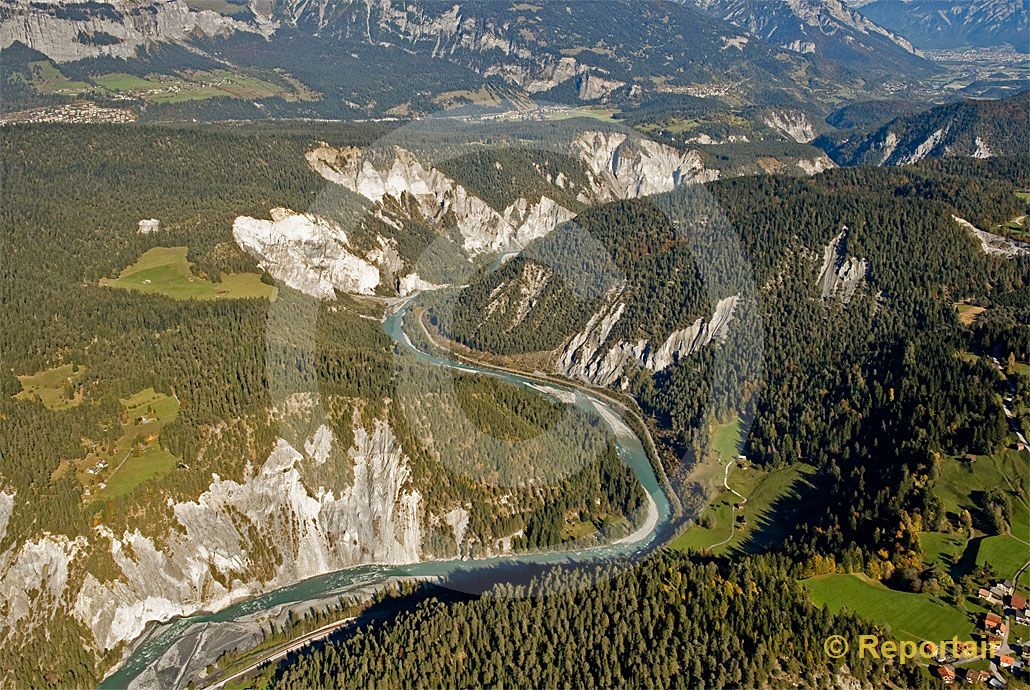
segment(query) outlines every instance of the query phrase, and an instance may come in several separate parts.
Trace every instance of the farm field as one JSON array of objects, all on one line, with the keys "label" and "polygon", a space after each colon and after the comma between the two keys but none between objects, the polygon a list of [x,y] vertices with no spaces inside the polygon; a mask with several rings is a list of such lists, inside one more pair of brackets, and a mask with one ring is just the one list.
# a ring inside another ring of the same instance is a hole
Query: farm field
[{"label": "farm field", "polygon": [[826,605],[834,612],[846,608],[874,622],[890,627],[892,633],[900,638],[917,641],[926,640],[946,640],[956,636],[960,639],[968,639],[973,626],[967,616],[955,609],[933,600],[929,595],[903,592],[892,590],[861,575],[847,574],[831,574],[806,579],[801,582],[809,591],[813,602],[818,606]]},{"label": "farm field", "polygon": [[[796,490],[813,469],[809,466],[801,464],[769,471],[748,466],[740,469],[735,463],[743,444],[741,420],[736,418],[728,422],[716,425],[712,431],[711,451],[707,459],[691,470],[690,479],[700,484],[713,498],[698,523],[672,541],[669,546],[681,550],[712,550],[715,554],[738,550],[749,552],[759,551],[770,542],[783,535],[783,526],[772,516],[775,510],[796,497]],[[723,487],[724,476],[730,488],[747,498],[738,510],[733,506],[742,502],[740,497]],[[726,475],[727,463],[733,463]]]},{"label": "farm field", "polygon": [[122,409],[121,434],[117,439],[93,443],[86,457],[76,463],[76,474],[86,489],[85,494],[95,499],[114,498],[128,493],[147,480],[165,473],[174,468],[179,460],[160,445],[160,430],[178,417],[180,404],[176,398],[148,388],[120,401]]},{"label": "farm field", "polygon": [[954,305],[958,313],[959,322],[966,326],[971,325],[987,310],[984,307],[960,302]]},{"label": "farm field", "polygon": [[[1001,578],[1012,578],[1015,574],[1030,558],[1030,545],[1009,535],[997,535],[983,539],[980,543],[976,559],[977,566],[989,562]],[[1025,585],[1027,580],[1021,577],[1021,582]]]},{"label": "farm field", "polygon": [[49,410],[59,410],[71,408],[81,403],[82,399],[82,391],[73,389],[75,384],[85,374],[85,368],[74,364],[67,364],[61,366],[41,371],[34,374],[16,376],[21,385],[21,391],[14,396],[18,400],[36,400]]},{"label": "farm field", "polygon": [[176,299],[203,299],[262,298],[274,300],[277,294],[276,287],[261,282],[261,276],[255,273],[224,274],[218,284],[193,275],[188,261],[186,247],[156,247],[147,251],[132,265],[123,270],[117,279],[102,280],[100,284],[115,288],[131,290],[152,294],[160,294]]}]

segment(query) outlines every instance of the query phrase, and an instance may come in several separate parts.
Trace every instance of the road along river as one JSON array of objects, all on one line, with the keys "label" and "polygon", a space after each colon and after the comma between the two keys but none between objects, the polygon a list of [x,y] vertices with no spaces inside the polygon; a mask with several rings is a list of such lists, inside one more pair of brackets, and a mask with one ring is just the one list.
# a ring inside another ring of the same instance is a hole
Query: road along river
[{"label": "road along river", "polygon": [[[514,576],[536,564],[557,563],[583,563],[626,556],[649,550],[661,541],[670,524],[671,512],[669,500],[653,468],[641,440],[613,407],[593,394],[549,380],[545,384],[514,372],[449,360],[417,349],[404,331],[410,303],[406,302],[387,313],[383,327],[396,345],[424,362],[437,366],[492,376],[554,398],[573,400],[581,408],[604,419],[615,434],[619,457],[632,471],[648,495],[648,514],[635,532],[611,544],[581,549],[501,556],[486,559],[430,561],[398,566],[364,565],[320,575],[239,603],[213,613],[200,613],[151,627],[137,643],[131,655],[99,686],[102,690],[127,687],[173,647],[178,646],[186,660],[213,624],[244,620],[260,612],[303,602],[318,601],[372,587],[398,578],[443,578],[486,567],[490,568],[491,576],[501,580],[507,575]],[[185,685],[183,678],[162,677],[173,685]]]}]

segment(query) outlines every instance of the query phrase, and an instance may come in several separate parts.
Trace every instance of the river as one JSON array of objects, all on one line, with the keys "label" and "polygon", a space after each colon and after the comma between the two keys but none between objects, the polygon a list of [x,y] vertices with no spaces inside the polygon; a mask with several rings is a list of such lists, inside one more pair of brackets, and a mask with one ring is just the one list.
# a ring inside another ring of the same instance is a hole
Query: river
[{"label": "river", "polygon": [[578,406],[600,416],[612,429],[616,438],[619,457],[633,472],[648,495],[649,509],[647,517],[634,533],[614,543],[575,551],[566,550],[494,557],[489,559],[432,561],[397,566],[363,565],[321,575],[245,600],[214,613],[202,613],[177,619],[148,630],[131,654],[99,687],[103,690],[128,687],[131,682],[197,625],[231,621],[285,604],[322,599],[395,578],[416,577],[444,577],[487,566],[494,566],[494,575],[500,577],[506,572],[515,575],[520,568],[542,563],[585,562],[630,555],[653,547],[670,523],[671,508],[661,482],[655,474],[641,440],[611,406],[596,397],[577,389],[549,381],[544,388],[538,381],[509,372],[453,361],[416,349],[404,331],[404,321],[410,305],[409,301],[387,315],[383,327],[395,343],[423,361],[438,366],[493,376],[544,395],[556,396],[548,388],[561,393],[562,398],[575,399]]}]

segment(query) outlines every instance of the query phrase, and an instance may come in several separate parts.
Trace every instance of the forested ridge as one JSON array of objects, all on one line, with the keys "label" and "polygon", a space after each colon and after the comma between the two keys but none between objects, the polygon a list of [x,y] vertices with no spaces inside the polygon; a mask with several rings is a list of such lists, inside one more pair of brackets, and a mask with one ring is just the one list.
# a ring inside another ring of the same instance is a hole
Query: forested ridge
[{"label": "forested ridge", "polygon": [[928,672],[920,667],[859,658],[854,651],[839,661],[826,656],[822,646],[827,635],[838,634],[851,639],[872,629],[852,615],[834,615],[813,606],[795,578],[798,573],[786,559],[774,557],[746,558],[733,562],[660,552],[640,563],[580,569],[555,569],[525,584],[503,584],[471,601],[448,602],[433,598],[387,621],[372,624],[271,667],[249,683],[251,687],[310,688],[416,687],[671,688],[840,687],[849,678],[880,688],[889,682],[909,688],[934,687]]},{"label": "forested ridge", "polygon": [[[1018,157],[988,160],[942,159],[900,169],[856,168],[829,171],[810,179],[771,176],[725,180],[705,187],[741,244],[754,289],[738,307],[733,323],[761,326],[762,347],[744,347],[732,335],[725,344],[706,348],[660,372],[630,370],[626,376],[629,392],[642,404],[664,446],[668,473],[681,478],[708,451],[708,425],[736,413],[748,420],[745,451],[752,461],[774,469],[801,461],[819,469],[814,512],[790,539],[797,555],[831,552],[855,566],[883,560],[874,554],[883,548],[899,566],[919,559],[913,524],[937,526],[948,520],[932,490],[940,456],[991,453],[1008,434],[992,363],[959,352],[1027,361],[1029,259],[989,257],[952,215],[986,228],[1026,211],[1016,192],[1030,184],[1030,158]],[[606,341],[661,340],[698,318],[708,318],[714,299],[731,293],[733,282],[717,271],[701,272],[693,236],[678,231],[663,210],[680,194],[684,204],[696,203],[688,192],[673,192],[660,203],[645,199],[608,204],[581,212],[575,223],[603,245],[624,283],[625,311]],[[452,313],[440,312],[436,326],[470,347],[507,354],[558,349],[601,305],[600,290],[574,291],[560,271],[541,289],[517,328],[503,322],[510,314],[487,306],[507,291],[515,295],[527,276],[563,264],[559,233],[534,243],[522,256],[458,293]],[[825,246],[846,228],[846,255],[866,260],[867,271],[852,301],[820,297],[818,279]],[[959,324],[954,302],[982,305],[987,311],[971,326]],[[599,274],[588,262],[583,273]]]}]

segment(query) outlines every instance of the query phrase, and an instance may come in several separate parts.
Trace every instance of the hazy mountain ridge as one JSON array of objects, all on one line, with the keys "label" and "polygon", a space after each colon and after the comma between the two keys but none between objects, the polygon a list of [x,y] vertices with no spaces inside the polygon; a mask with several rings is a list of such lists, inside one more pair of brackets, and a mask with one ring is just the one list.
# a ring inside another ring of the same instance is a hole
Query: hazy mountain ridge
[{"label": "hazy mountain ridge", "polygon": [[1030,3],[1024,0],[877,0],[861,6],[859,12],[873,21],[907,38],[918,48],[931,49],[947,49],[967,47],[988,47],[1007,46],[1024,53],[1030,51],[1030,40],[1026,37],[1030,26]]},{"label": "hazy mountain ridge", "polygon": [[875,23],[838,0],[691,0],[700,8],[712,15],[737,25],[769,43],[794,52],[813,55],[843,66],[883,74],[892,70],[900,70],[905,74],[925,74],[933,71],[933,66],[919,55],[910,42],[901,36]]},{"label": "hazy mountain ridge", "polygon": [[969,156],[984,158],[1000,155],[1017,155],[1030,149],[1027,126],[1030,119],[1030,91],[1010,98],[999,100],[965,100],[932,108],[915,114],[901,116],[875,130],[860,132],[839,138],[827,134],[812,142],[826,151],[838,165],[906,165],[927,158],[951,156]]}]

